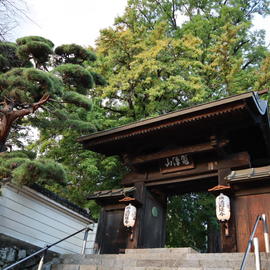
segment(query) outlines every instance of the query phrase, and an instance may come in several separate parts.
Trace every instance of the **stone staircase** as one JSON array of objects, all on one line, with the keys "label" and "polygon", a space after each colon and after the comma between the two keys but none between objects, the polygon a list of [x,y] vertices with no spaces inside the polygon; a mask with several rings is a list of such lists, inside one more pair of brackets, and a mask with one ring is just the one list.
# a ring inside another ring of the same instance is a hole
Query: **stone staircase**
[{"label": "stone staircase", "polygon": [[[113,255],[63,255],[60,259],[60,263],[53,265],[52,270],[239,270],[243,257],[243,253],[215,253],[201,254],[190,248],[156,248],[154,249],[127,249],[125,254]],[[264,253],[261,253],[261,258],[262,270],[270,270],[270,256]],[[251,253],[248,258],[245,270],[255,270],[254,257],[253,253]]]}]

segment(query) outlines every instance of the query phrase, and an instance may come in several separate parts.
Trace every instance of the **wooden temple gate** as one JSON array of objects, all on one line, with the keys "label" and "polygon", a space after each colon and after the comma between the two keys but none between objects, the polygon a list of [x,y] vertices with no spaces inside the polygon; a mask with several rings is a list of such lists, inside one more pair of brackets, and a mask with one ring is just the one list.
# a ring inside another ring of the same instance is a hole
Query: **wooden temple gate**
[{"label": "wooden temple gate", "polygon": [[[225,224],[221,225],[221,252],[242,252],[245,248],[253,224],[257,215],[263,212],[270,215],[270,167],[266,166],[270,164],[270,132],[267,107],[267,102],[260,99],[256,93],[249,92],[243,94],[190,108],[178,111],[117,128],[96,133],[78,139],[85,148],[107,155],[119,155],[130,169],[130,173],[122,180],[123,189],[97,192],[88,197],[102,206],[96,241],[100,253],[118,253],[127,248],[151,248],[164,247],[165,241],[165,222],[167,197],[172,195],[190,192],[211,191],[215,194],[222,192],[231,198],[231,217],[229,221],[229,235],[225,236]],[[135,226],[132,233],[122,226],[123,212],[126,205],[124,200],[127,196],[133,198],[132,202],[137,208],[137,216]]]}]

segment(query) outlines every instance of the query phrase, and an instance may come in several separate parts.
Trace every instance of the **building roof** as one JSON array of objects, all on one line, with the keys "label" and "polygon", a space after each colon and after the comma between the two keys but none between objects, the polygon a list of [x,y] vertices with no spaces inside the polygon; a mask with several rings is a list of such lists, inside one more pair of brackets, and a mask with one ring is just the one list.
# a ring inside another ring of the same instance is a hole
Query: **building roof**
[{"label": "building roof", "polygon": [[226,178],[230,184],[242,182],[246,182],[251,181],[263,179],[270,179],[270,166],[263,166],[265,167],[251,168],[240,170],[232,171]]},{"label": "building roof", "polygon": [[32,189],[54,201],[60,204],[77,213],[89,219],[91,219],[90,213],[85,209],[84,209],[73,203],[61,197],[47,189],[37,184],[33,184],[30,186],[28,186]]},{"label": "building roof", "polygon": [[[178,147],[208,141],[213,133],[220,133],[226,131],[233,142],[233,147],[240,149],[233,149],[240,152],[243,147],[251,153],[255,153],[256,158],[260,158],[260,151],[264,157],[270,158],[270,132],[267,105],[267,101],[260,99],[257,93],[253,92],[248,92],[242,94],[226,98],[216,101],[188,108],[130,124],[80,137],[78,141],[83,144],[84,148],[107,155],[132,154],[136,151],[136,154],[151,152],[148,148],[156,152],[160,151],[171,145]],[[251,145],[251,141],[256,141],[257,145]]]},{"label": "building roof", "polygon": [[128,187],[117,189],[101,191],[97,191],[93,193],[88,196],[87,197],[88,200],[95,200],[96,203],[102,206],[107,205],[112,205],[119,204],[124,205],[132,202],[133,205],[137,205],[137,206],[141,205],[141,202],[135,199],[134,197],[136,190],[137,189],[133,186],[134,187]]},{"label": "building roof", "polygon": [[[137,132],[133,132],[125,136],[134,136],[140,133],[145,133],[155,129],[156,128],[160,129],[168,127],[169,123],[166,125],[156,127],[156,125],[165,121],[171,120],[177,118],[177,119],[181,116],[187,116],[191,114],[197,113],[211,108],[221,107],[223,105],[248,98],[252,98],[259,112],[264,115],[267,109],[267,102],[259,99],[258,94],[254,92],[246,92],[248,93],[241,94],[226,98],[221,99],[217,101],[211,102],[183,109],[156,117],[138,121],[131,124],[124,125],[119,127],[98,132],[78,138],[78,141],[83,143],[83,142],[103,137],[110,135],[119,135],[125,131],[134,131],[140,128],[144,127],[148,127],[148,129],[141,130]],[[181,123],[186,122],[193,121],[205,117],[210,117],[208,116],[203,116],[199,117],[192,117],[192,119],[182,119]],[[178,123],[172,122],[171,125],[174,125]],[[219,111],[220,114],[224,113],[224,111]],[[125,137],[124,134],[118,138]],[[229,112],[227,109],[225,112]]]},{"label": "building roof", "polygon": [[90,200],[94,199],[103,198],[121,197],[126,197],[124,196],[128,195],[134,191],[135,191],[135,187],[124,187],[126,188],[115,189],[111,190],[97,191],[91,194],[86,198]]}]

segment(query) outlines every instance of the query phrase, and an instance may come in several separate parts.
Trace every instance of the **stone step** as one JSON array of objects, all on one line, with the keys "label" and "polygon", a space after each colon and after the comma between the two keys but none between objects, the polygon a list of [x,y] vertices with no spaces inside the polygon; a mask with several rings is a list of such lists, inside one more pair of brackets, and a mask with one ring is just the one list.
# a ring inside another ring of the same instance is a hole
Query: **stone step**
[{"label": "stone step", "polygon": [[189,247],[185,247],[187,248],[163,248],[139,249],[127,249],[125,250],[125,254],[153,254],[151,253],[166,254],[171,253],[173,254],[178,253],[176,254],[181,254],[186,253],[184,254],[191,253],[199,253],[193,249]]},{"label": "stone step", "polygon": [[[211,256],[213,255],[203,254],[123,254],[119,255],[118,259],[129,260],[157,260],[155,259],[162,260],[213,260],[213,259],[217,261],[231,260],[242,261],[243,257],[243,255],[241,254],[237,254],[233,256],[228,255],[230,254],[224,253],[220,253],[219,255]],[[263,257],[262,255],[262,259],[265,259],[264,255]],[[255,258],[252,256],[248,257],[251,258]]]},{"label": "stone step", "polygon": [[[220,268],[214,267],[216,268],[208,267],[195,267],[197,268],[189,267],[159,267],[161,268],[153,267],[125,267],[121,270],[239,270],[239,268]],[[246,267],[245,270],[255,270],[255,268],[253,267]],[[262,270],[269,270],[269,268],[262,268]],[[82,269],[85,270],[93,270],[91,269]]]},{"label": "stone step", "polygon": [[[197,268],[201,267],[222,268],[233,268],[237,267],[240,268],[241,262],[240,260],[228,260],[224,261],[206,260],[137,260],[135,266],[140,267],[190,267]],[[254,261],[250,261],[249,260],[248,265],[254,265]],[[129,262],[125,262],[127,263],[124,265],[129,265]]]},{"label": "stone step", "polygon": [[[189,248],[184,249],[147,249],[127,250],[127,254],[96,255],[63,255],[61,258],[61,263],[53,266],[52,270],[239,270],[244,254],[242,253],[213,253],[201,254]],[[261,253],[261,258],[262,270],[270,270],[270,258],[266,253]],[[248,256],[246,270],[255,270],[254,255],[253,253]]]},{"label": "stone step", "polygon": [[[189,268],[183,267],[164,267],[160,268],[152,267],[124,267],[123,270],[207,270],[205,269],[207,268],[199,267],[195,267],[197,268],[191,267],[187,267]],[[214,268],[209,268],[209,270],[234,270],[231,268],[218,268],[212,269]],[[85,270],[87,270],[86,268]],[[208,270],[208,267],[207,269]]]},{"label": "stone step", "polygon": [[105,261],[103,262],[109,261],[113,261],[117,259],[119,255],[110,255],[106,254],[102,255],[95,254],[85,255],[67,254],[63,255],[61,255],[60,260],[62,264],[80,264],[84,265],[91,264],[101,264],[101,261]]},{"label": "stone step", "polygon": [[[65,255],[61,257],[61,263],[68,264],[81,264],[85,265],[90,264],[103,264],[107,263],[111,261],[123,262],[146,261],[157,261],[163,264],[169,261],[175,262],[188,261],[198,262],[203,263],[207,263],[210,261],[215,261],[219,265],[227,261],[242,263],[241,262],[243,258],[243,253],[226,253],[204,254],[195,253],[193,254],[152,254],[131,254],[109,255]],[[261,261],[267,261],[267,255],[261,252]],[[254,255],[250,254],[248,258],[248,262],[250,263],[254,261]]]},{"label": "stone step", "polygon": [[[131,266],[126,266],[120,267],[116,265],[112,267],[113,266],[93,265],[58,265],[57,269],[55,266],[51,269],[54,270],[239,270],[239,267],[210,267],[201,266],[199,267],[153,267],[145,266],[141,267]],[[244,270],[255,270],[254,266],[250,267],[251,266],[247,266]],[[262,270],[269,270],[269,268],[266,268],[262,267]]]},{"label": "stone step", "polygon": [[94,255],[78,256],[71,255],[67,256],[67,255],[61,257],[61,261],[62,263],[71,264],[91,264],[98,261],[103,260],[131,260],[129,261],[138,260],[153,260],[157,259],[161,260],[165,260],[172,259],[170,260],[178,259],[178,260],[182,259],[186,259],[187,255],[188,254],[174,254],[170,253],[166,254],[154,254],[156,253],[150,254],[152,253],[144,254],[135,254],[129,253],[131,254],[120,254],[116,256],[117,255]]},{"label": "stone step", "polygon": [[[61,262],[69,264],[87,264],[96,263],[101,260],[143,260],[184,260],[182,259],[191,260],[202,260],[200,261],[209,260],[224,261],[229,260],[238,261],[242,261],[244,254],[242,253],[206,253],[204,254],[196,253],[145,253],[147,254],[140,253],[127,253],[129,254],[109,255],[65,255],[61,256]],[[261,260],[267,260],[267,257],[265,253],[261,253]],[[254,255],[250,254],[248,258],[250,260],[254,260]]]},{"label": "stone step", "polygon": [[[191,267],[187,267],[189,268],[183,267],[164,267],[160,268],[152,267],[126,267],[122,269],[125,270],[237,270],[235,269],[231,268],[212,268],[196,267],[197,268]],[[245,269],[248,270],[255,270],[253,269]],[[237,269],[239,270],[239,268]]]},{"label": "stone step", "polygon": [[[129,267],[163,268],[201,268],[199,267],[208,268],[217,268],[221,269],[223,268],[240,269],[241,261],[228,260],[226,261],[204,260],[202,261],[194,260],[131,260],[133,261],[125,260],[100,260],[98,261],[87,262],[87,264],[62,264],[56,265],[60,268],[55,267],[55,270],[60,270],[64,268],[67,270],[76,270],[80,266],[84,268],[95,266],[109,267],[113,270],[116,266],[118,270]],[[254,267],[254,260],[247,260],[247,267]],[[260,263],[262,263],[262,267],[266,269],[270,269],[268,264],[265,260]]]}]

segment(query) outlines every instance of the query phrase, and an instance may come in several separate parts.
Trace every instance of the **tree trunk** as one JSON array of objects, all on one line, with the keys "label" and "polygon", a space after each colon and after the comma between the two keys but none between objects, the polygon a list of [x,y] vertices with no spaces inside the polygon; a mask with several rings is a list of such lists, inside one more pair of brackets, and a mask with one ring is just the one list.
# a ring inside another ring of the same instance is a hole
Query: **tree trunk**
[{"label": "tree trunk", "polygon": [[29,108],[26,109],[14,110],[14,102],[5,100],[2,104],[2,109],[0,109],[0,113],[2,114],[0,117],[0,152],[4,152],[7,149],[5,145],[13,123],[18,119],[30,114],[33,113],[44,104],[49,101],[49,95],[45,94],[39,101],[33,104],[29,105]]}]

